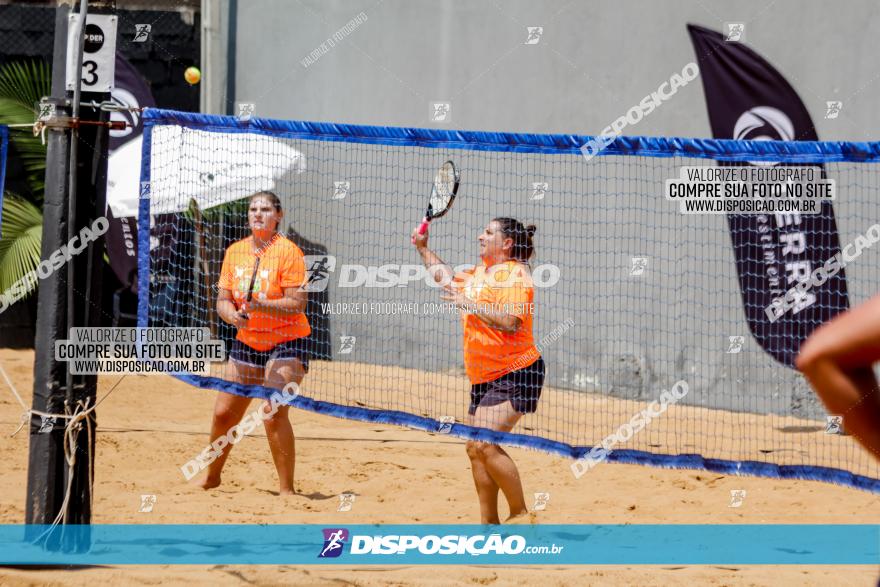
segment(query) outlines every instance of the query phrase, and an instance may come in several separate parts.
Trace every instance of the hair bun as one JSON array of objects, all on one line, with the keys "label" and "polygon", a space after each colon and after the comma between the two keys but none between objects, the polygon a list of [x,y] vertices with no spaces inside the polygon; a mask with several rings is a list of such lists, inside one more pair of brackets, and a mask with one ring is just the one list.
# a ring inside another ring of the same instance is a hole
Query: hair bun
[{"label": "hair bun", "polygon": [[537,228],[536,225],[532,224],[527,226],[526,225],[526,230],[529,237],[532,237],[535,233]]}]

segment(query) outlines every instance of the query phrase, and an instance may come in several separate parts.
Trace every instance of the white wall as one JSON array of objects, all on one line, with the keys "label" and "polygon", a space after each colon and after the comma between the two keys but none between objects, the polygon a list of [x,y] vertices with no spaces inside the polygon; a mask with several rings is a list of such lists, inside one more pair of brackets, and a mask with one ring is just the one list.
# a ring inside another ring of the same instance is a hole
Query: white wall
[{"label": "white wall", "polygon": [[[746,42],[779,69],[800,93],[823,140],[870,140],[880,138],[880,67],[875,36],[880,29],[880,4],[866,0],[841,3],[795,0],[725,2],[709,0],[555,2],[547,1],[437,1],[245,0],[239,1],[235,100],[256,103],[257,116],[363,124],[520,132],[596,134],[695,57],[685,23],[722,29],[725,22],[746,22]],[[472,241],[484,218],[501,211],[544,223],[539,230],[539,257],[573,269],[578,290],[554,292],[555,303],[536,324],[540,336],[575,312],[582,326],[569,335],[568,346],[547,351],[555,360],[552,382],[600,372],[602,390],[636,398],[684,374],[701,385],[698,403],[731,409],[821,415],[822,409],[798,375],[777,365],[753,344],[741,356],[723,355],[728,335],[747,334],[726,227],[721,216],[686,220],[648,198],[651,182],[672,171],[669,160],[635,169],[612,157],[603,173],[578,167],[575,158],[532,162],[523,176],[514,157],[495,163],[472,153],[459,155],[476,171],[498,174],[469,186],[473,199],[459,207],[459,223],[446,222],[434,241],[457,263],[474,261]],[[417,262],[398,234],[409,226],[422,199],[412,191],[432,164],[422,152],[396,184],[365,177],[357,155],[335,145],[302,144],[313,164],[305,176],[284,190],[303,235],[326,244],[344,262]],[[626,134],[708,137],[710,133],[701,82],[687,86]],[[413,331],[405,319],[381,333],[381,350],[370,362],[442,369],[461,362],[454,342],[438,356],[421,356],[417,342],[395,334]],[[837,207],[842,242],[848,242],[876,220],[877,170],[845,176],[852,200]],[[852,300],[859,302],[878,289],[877,253],[848,270]],[[328,193],[337,178],[370,182],[346,211],[329,223]],[[652,256],[657,281],[633,286],[615,263],[640,253]],[[559,208],[531,209],[524,189],[548,172]],[[361,11],[368,20],[306,68],[301,61]],[[451,101],[453,117],[448,125],[430,122],[430,102]],[[381,211],[390,191],[408,203],[390,218]],[[370,329],[334,318],[334,336],[345,330],[369,337]],[[378,226],[388,228],[366,248],[351,239]],[[824,120],[825,101],[842,100],[844,109],[838,119]],[[527,26],[545,27],[540,43],[526,46]],[[614,205],[607,179],[624,179]],[[455,325],[437,324],[443,336],[457,336]],[[652,305],[654,295],[667,296],[665,311]],[[337,302],[352,292],[331,292]],[[636,184],[643,192],[625,191]]]},{"label": "white wall", "polygon": [[[868,140],[880,136],[880,110],[875,97],[880,90],[880,66],[877,59],[876,36],[880,28],[880,5],[870,0],[831,3],[817,0],[740,1],[700,0],[563,2],[543,0],[444,1],[408,0],[363,1],[353,0],[248,0],[239,2],[236,76],[237,100],[256,102],[260,116],[384,125],[431,127],[428,102],[440,100],[452,102],[452,128],[554,133],[595,134],[695,57],[685,26],[691,22],[721,31],[724,22],[746,22],[746,41],[786,76],[807,104],[822,140]],[[628,133],[650,135],[710,136],[701,84],[694,83]],[[363,11],[368,20],[308,68],[299,63],[342,26]],[[844,110],[837,120],[824,120],[825,100],[842,100]],[[527,25],[545,27],[538,45],[525,45]]]}]

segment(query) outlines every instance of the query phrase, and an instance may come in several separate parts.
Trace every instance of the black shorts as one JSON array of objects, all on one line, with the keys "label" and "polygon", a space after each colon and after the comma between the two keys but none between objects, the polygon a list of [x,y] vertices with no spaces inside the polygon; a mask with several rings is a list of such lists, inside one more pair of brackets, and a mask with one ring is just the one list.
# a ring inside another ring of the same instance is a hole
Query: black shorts
[{"label": "black shorts", "polygon": [[533,413],[537,410],[537,406],[542,390],[545,374],[545,365],[543,360],[540,356],[533,364],[518,370],[508,373],[493,381],[472,385],[471,392],[471,401],[468,413],[474,415],[478,407],[490,407],[510,401],[513,408],[520,413]]},{"label": "black shorts", "polygon": [[307,374],[309,367],[309,355],[306,343],[304,338],[283,342],[266,351],[258,351],[236,339],[232,343],[232,347],[229,353],[229,358],[238,362],[264,368],[271,359],[298,358]]}]

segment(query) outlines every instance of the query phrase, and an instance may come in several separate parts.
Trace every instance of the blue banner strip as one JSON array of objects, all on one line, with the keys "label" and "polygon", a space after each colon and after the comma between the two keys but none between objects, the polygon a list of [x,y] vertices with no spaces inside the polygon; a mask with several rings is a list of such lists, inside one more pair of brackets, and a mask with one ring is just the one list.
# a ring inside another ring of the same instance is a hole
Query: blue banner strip
[{"label": "blue banner strip", "polygon": [[[145,129],[158,125],[176,125],[223,133],[246,132],[310,140],[465,150],[580,155],[582,146],[593,140],[592,136],[568,134],[534,134],[353,125],[322,122],[292,121],[257,118],[241,121],[235,117],[182,112],[160,109],[145,109],[143,117]],[[598,155],[620,155],[658,157],[683,157],[730,161],[770,161],[795,163],[860,162],[880,162],[880,142],[782,141],[747,141],[669,137],[619,137],[614,138]]]},{"label": "blue banner strip", "polygon": [[[798,565],[851,565],[880,564],[880,525],[520,525],[508,526],[454,525],[143,525],[44,526],[0,525],[0,565],[251,564],[317,564],[372,565],[407,564],[574,565],[632,564],[733,565],[793,564]],[[40,546],[31,542],[42,534]]]}]

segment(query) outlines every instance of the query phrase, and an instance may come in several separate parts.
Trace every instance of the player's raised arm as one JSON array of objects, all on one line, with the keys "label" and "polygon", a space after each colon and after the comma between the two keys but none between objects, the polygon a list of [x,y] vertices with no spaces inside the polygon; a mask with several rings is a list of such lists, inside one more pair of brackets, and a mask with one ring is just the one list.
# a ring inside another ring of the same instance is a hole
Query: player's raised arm
[{"label": "player's raised arm", "polygon": [[452,268],[434,252],[429,249],[427,245],[429,236],[427,231],[420,233],[417,227],[412,234],[412,241],[420,255],[423,263],[436,283],[446,284],[450,284],[454,278],[454,272]]}]

